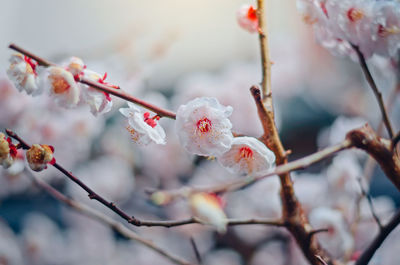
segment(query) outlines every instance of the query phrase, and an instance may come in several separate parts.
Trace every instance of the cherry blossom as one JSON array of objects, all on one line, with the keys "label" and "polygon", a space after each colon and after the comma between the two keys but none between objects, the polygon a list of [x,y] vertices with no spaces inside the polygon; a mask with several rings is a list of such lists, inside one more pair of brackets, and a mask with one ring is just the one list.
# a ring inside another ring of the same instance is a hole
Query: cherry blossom
[{"label": "cherry blossom", "polygon": [[328,232],[321,233],[317,234],[322,246],[326,248],[334,257],[339,258],[348,255],[353,251],[354,241],[350,233],[349,229],[341,212],[333,209],[324,207],[319,208],[315,208],[310,214],[310,222],[314,229],[318,229],[327,228]]},{"label": "cherry blossom", "polygon": [[[90,108],[91,113],[95,116],[106,113],[110,111],[112,107],[112,100],[109,94],[105,92],[96,89],[92,87],[87,85],[81,84],[81,100],[84,104],[88,104]],[[84,76],[94,81],[111,86],[115,88],[119,88],[109,84],[105,82],[107,76],[107,72],[103,76],[91,70],[86,69],[82,71]]]},{"label": "cherry blossom", "polygon": [[140,109],[132,103],[128,102],[129,108],[120,108],[119,110],[124,116],[128,118],[128,123],[127,130],[130,132],[132,140],[136,143],[142,145],[147,145],[152,142],[159,144],[166,144],[165,136],[166,137],[164,129],[158,124],[159,116],[157,115],[151,116],[150,112],[144,111]]},{"label": "cherry blossom", "polygon": [[178,108],[175,127],[180,141],[182,145],[188,152],[205,156],[219,156],[229,150],[232,144],[233,136],[231,131],[232,125],[228,118],[232,113],[233,110],[231,106],[224,106],[220,104],[216,98],[203,97],[201,98],[197,98]]},{"label": "cherry blossom", "polygon": [[15,86],[20,92],[24,91],[28,94],[30,94],[34,96],[40,94],[42,91],[38,85],[37,74],[36,70],[37,64],[35,61],[28,57],[22,55],[22,54],[17,53],[12,55],[9,61],[11,63],[7,72],[8,76],[13,82]]},{"label": "cherry blossom", "polygon": [[323,46],[336,55],[350,55],[355,61],[354,51],[351,47],[351,44],[356,45],[367,59],[374,54],[378,54],[387,57],[394,57],[400,47],[400,3],[396,1],[343,0],[297,0],[297,9],[301,12],[306,23],[313,25],[317,41]]},{"label": "cherry blossom", "polygon": [[72,73],[68,71],[63,68],[55,66],[52,66],[47,69],[47,74],[46,72],[47,77],[44,81],[44,85],[48,88],[49,93],[53,96],[58,104],[64,107],[71,108],[76,107],[79,101],[80,95],[80,88],[76,82]]},{"label": "cherry blossom", "polygon": [[0,132],[0,164],[5,168],[9,168],[13,163],[17,155],[17,150],[16,146],[12,144],[11,140],[8,136],[7,139],[4,134]]},{"label": "cherry blossom", "polygon": [[241,6],[237,12],[237,20],[240,26],[244,29],[252,33],[257,32],[259,27],[258,26],[257,9],[250,5],[245,4]]},{"label": "cherry blossom", "polygon": [[29,165],[32,170],[37,171],[42,171],[42,170],[47,168],[47,164],[54,164],[55,162],[55,158],[53,157],[54,149],[52,146],[46,145],[33,144],[31,148],[26,152],[26,157]]},{"label": "cherry blossom", "polygon": [[223,233],[226,231],[227,219],[225,214],[222,208],[224,204],[221,198],[214,194],[201,192],[199,193],[195,193],[189,196],[189,200],[190,206],[192,210],[194,216],[201,220],[203,222],[211,225],[215,227],[219,233]]},{"label": "cherry blossom", "polygon": [[230,171],[234,173],[253,175],[255,176],[265,174],[275,161],[275,156],[273,152],[266,147],[263,143],[252,137],[237,137],[233,139],[231,149],[219,157],[218,158],[219,163]]},{"label": "cherry blossom", "polygon": [[68,70],[74,77],[82,75],[84,70],[86,69],[86,66],[81,58],[75,57],[74,56],[70,58],[67,65],[66,70]]}]

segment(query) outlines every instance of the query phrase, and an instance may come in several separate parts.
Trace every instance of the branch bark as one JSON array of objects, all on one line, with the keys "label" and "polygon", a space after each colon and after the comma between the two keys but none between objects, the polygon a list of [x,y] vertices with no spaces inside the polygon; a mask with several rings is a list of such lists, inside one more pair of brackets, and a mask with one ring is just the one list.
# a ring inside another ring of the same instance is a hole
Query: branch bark
[{"label": "branch bark", "polygon": [[399,210],[391,220],[390,220],[388,224],[384,225],[377,236],[371,243],[364,251],[356,262],[355,265],[367,265],[372,258],[376,251],[382,244],[387,237],[397,226],[400,222],[400,212]]},{"label": "branch bark", "polygon": [[86,205],[69,198],[48,184],[40,180],[35,176],[33,174],[29,174],[29,176],[36,185],[45,191],[51,196],[55,199],[61,202],[72,209],[90,218],[98,221],[110,227],[122,236],[128,239],[134,240],[146,246],[160,254],[168,259],[173,262],[180,265],[189,265],[193,264],[179,257],[172,254],[158,246],[149,240],[145,239],[141,237],[133,231],[129,229],[122,224],[105,215],[97,210],[93,209]]},{"label": "branch bark", "polygon": [[375,159],[378,163],[385,174],[397,188],[400,192],[400,160],[397,154],[393,151],[392,146],[391,140],[386,139],[379,137],[371,127],[367,124],[361,128],[351,131],[347,134],[346,138],[350,140],[354,145],[356,147],[365,151]]},{"label": "branch bark", "polygon": [[[116,89],[100,83],[96,82],[82,76],[78,81],[79,82],[88,85],[98,90],[108,93],[125,100],[134,103],[154,112],[161,117],[165,117],[173,119],[177,118],[174,112],[164,109],[142,100],[126,93],[119,89]],[[35,60],[40,65],[46,67],[53,66],[57,66],[57,65],[28,51],[22,48],[15,44],[10,44],[9,48],[18,52]]]},{"label": "branch bark", "polygon": [[386,108],[383,99],[382,94],[378,88],[375,82],[369,69],[364,56],[357,45],[351,44],[351,45],[355,51],[359,59],[360,65],[367,81],[372,89],[377,100],[381,112],[382,118],[386,127],[388,133],[390,138],[392,138],[394,133],[393,134],[393,130]]}]

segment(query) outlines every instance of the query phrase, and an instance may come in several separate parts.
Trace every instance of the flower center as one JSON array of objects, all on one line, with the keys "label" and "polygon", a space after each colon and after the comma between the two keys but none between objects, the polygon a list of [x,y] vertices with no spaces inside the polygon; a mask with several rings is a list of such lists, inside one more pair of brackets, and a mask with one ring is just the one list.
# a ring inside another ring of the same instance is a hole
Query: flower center
[{"label": "flower center", "polygon": [[248,10],[247,17],[249,20],[253,21],[257,21],[257,17],[256,10],[253,6],[250,6]]},{"label": "flower center", "polygon": [[143,114],[144,120],[147,124],[153,128],[157,126],[157,122],[155,122],[161,118],[157,115],[153,116],[155,117],[150,117],[150,113],[148,112],[146,112]]},{"label": "flower center", "polygon": [[246,146],[239,149],[240,158],[250,159],[253,158],[253,153],[252,149]]},{"label": "flower center", "polygon": [[381,37],[386,37],[392,34],[396,34],[400,33],[400,28],[399,28],[396,26],[386,27],[380,24],[378,28],[378,35]]},{"label": "flower center", "polygon": [[52,81],[52,85],[54,93],[59,94],[61,94],[67,91],[70,87],[70,86],[67,81],[63,78],[59,76],[53,76],[52,78],[51,76]]},{"label": "flower center", "polygon": [[212,125],[211,121],[207,118],[205,116],[205,118],[198,120],[196,126],[197,126],[197,130],[201,132],[202,133],[207,133],[211,131]]},{"label": "flower center", "polygon": [[362,10],[355,8],[350,8],[347,13],[347,16],[351,22],[355,22],[363,18],[364,16],[364,12],[363,14]]}]

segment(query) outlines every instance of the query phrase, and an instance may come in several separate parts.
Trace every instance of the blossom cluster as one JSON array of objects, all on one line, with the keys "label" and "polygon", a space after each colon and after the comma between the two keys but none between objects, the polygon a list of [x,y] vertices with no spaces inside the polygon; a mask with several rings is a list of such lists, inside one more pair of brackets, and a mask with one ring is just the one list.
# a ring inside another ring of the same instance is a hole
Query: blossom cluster
[{"label": "blossom cluster", "polygon": [[21,54],[17,53],[10,57],[10,65],[7,74],[19,91],[24,91],[28,94],[34,96],[40,95],[44,92],[48,93],[55,101],[60,106],[68,108],[73,108],[79,105],[88,105],[92,114],[96,116],[105,113],[109,112],[112,106],[112,101],[109,94],[95,89],[85,84],[82,84],[77,81],[84,77],[95,82],[107,85],[114,88],[119,88],[105,82],[107,74],[101,75],[91,70],[87,69],[82,59],[76,57],[72,57],[65,63],[63,67],[58,66],[42,67],[34,60]]},{"label": "blossom cluster", "polygon": [[297,0],[297,6],[305,22],[313,26],[317,41],[334,54],[355,58],[355,54],[352,45],[357,46],[365,57],[368,58],[375,54],[390,58],[397,57],[397,53],[400,47],[400,2],[392,0],[387,1],[367,0]]},{"label": "blossom cluster", "polygon": [[[203,97],[194,99],[185,104],[180,106],[177,111],[175,127],[180,143],[187,152],[201,156],[216,157],[220,164],[228,170],[233,173],[257,176],[265,174],[272,166],[275,161],[275,154],[270,150],[261,142],[255,138],[251,137],[234,137],[232,131],[232,124],[228,118],[232,113],[234,109],[230,106],[224,106],[220,104],[216,98]],[[131,134],[133,140],[139,144],[146,145],[152,142],[159,144],[165,144],[165,132],[158,122],[159,117],[155,114],[152,118],[150,113],[144,111],[129,102],[129,108],[121,108],[120,112],[128,118],[128,130]],[[226,221],[226,217],[222,210],[222,204],[219,200],[217,195],[205,193],[195,193],[190,195],[189,201],[194,215],[204,222],[212,224],[221,232],[225,231]],[[155,193],[152,200],[157,204],[161,204],[168,203],[169,199],[167,195],[160,193]]]}]

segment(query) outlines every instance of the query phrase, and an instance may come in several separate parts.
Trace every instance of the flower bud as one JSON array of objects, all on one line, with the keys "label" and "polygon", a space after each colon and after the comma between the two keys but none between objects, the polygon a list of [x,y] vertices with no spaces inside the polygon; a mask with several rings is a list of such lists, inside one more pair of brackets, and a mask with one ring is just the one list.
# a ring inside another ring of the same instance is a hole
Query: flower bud
[{"label": "flower bud", "polygon": [[26,157],[29,165],[32,170],[37,171],[42,171],[42,170],[47,168],[47,163],[54,164],[55,162],[55,158],[53,157],[54,149],[52,146],[46,145],[33,144],[31,148],[26,152]]}]

